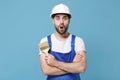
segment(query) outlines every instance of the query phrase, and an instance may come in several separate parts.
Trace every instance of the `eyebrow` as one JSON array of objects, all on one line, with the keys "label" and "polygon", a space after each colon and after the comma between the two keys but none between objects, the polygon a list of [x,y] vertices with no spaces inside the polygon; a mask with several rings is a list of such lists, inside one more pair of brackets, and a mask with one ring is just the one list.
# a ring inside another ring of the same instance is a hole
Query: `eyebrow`
[{"label": "eyebrow", "polygon": [[[61,17],[58,15],[54,16],[57,17]],[[66,15],[62,16],[65,17],[69,17]]]}]

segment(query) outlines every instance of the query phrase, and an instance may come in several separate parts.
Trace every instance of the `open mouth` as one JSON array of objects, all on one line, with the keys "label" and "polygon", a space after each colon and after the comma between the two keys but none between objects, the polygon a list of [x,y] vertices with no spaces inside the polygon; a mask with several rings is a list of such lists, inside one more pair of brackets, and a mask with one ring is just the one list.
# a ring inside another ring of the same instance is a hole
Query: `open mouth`
[{"label": "open mouth", "polygon": [[63,29],[65,27],[61,26],[60,29]]}]

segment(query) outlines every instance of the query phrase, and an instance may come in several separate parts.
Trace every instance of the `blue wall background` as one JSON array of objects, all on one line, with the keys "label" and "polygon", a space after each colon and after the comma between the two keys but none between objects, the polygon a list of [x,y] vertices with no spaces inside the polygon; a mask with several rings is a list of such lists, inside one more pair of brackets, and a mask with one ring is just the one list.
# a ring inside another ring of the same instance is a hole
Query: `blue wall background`
[{"label": "blue wall background", "polygon": [[38,52],[39,54],[38,48],[38,44],[41,38],[45,36],[54,32],[54,27],[49,16],[50,13],[53,6],[59,3],[63,3],[69,6],[71,10],[72,14],[72,18],[69,30],[72,33],[82,37],[84,40],[86,45],[87,53],[87,69],[85,73],[81,74],[82,80],[120,80],[120,57],[120,35],[120,0],[0,0],[0,80],[45,80],[45,76],[42,73],[40,66]]}]

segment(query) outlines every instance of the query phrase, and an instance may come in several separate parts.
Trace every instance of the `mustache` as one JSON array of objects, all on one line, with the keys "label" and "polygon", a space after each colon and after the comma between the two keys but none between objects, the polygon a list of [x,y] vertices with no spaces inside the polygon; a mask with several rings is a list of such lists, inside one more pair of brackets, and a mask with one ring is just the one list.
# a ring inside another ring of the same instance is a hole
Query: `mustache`
[{"label": "mustache", "polygon": [[63,24],[58,25],[59,27],[64,26],[66,25]]}]

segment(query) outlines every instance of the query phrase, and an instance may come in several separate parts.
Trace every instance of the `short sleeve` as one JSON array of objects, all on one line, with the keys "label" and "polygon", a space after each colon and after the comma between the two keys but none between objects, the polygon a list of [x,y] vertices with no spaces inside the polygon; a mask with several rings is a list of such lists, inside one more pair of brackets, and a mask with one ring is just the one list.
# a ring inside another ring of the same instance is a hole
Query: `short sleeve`
[{"label": "short sleeve", "polygon": [[[47,41],[47,37],[43,37],[45,38],[42,38],[40,42],[39,42],[38,46],[39,44],[40,45],[42,43]],[[39,55],[44,53],[41,52],[43,51],[41,51],[39,46],[37,47],[39,47]]]},{"label": "short sleeve", "polygon": [[86,51],[85,45],[83,39],[79,37],[76,36],[75,41],[75,51],[77,52],[82,51]]}]

